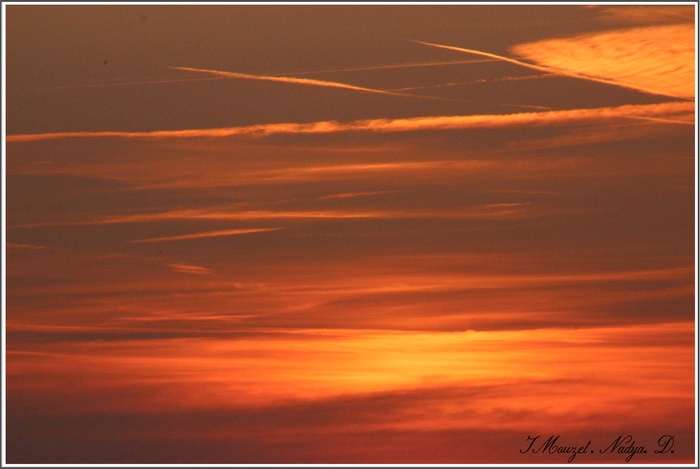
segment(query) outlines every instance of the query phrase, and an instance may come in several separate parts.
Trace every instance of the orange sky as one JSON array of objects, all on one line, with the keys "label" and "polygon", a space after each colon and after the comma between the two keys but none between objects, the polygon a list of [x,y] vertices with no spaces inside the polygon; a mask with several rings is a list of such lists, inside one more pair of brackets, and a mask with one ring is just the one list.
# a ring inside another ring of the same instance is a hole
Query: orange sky
[{"label": "orange sky", "polygon": [[[590,446],[572,460],[580,464],[697,463],[696,378],[695,6],[472,5],[186,6],[26,6],[2,4],[7,17],[5,258],[6,463],[223,464],[566,464],[570,454],[525,451],[529,437],[559,437],[557,446]],[[628,435],[648,452],[630,455],[607,447]],[[673,435],[673,452],[653,453],[666,435]]]}]

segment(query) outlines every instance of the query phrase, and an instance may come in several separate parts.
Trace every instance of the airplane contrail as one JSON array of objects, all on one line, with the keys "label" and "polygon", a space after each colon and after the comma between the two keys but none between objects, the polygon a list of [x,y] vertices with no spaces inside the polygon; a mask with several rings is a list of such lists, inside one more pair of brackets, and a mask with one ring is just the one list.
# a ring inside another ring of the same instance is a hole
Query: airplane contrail
[{"label": "airplane contrail", "polygon": [[493,59],[489,59],[487,60],[470,60],[450,61],[426,62],[382,65],[350,68],[329,69],[308,71],[294,72],[295,75],[300,75],[317,74],[339,72],[370,71],[373,70],[389,70],[407,68],[434,67],[437,66],[454,65],[489,62],[496,61]]},{"label": "airplane contrail", "polygon": [[337,88],[346,89],[356,91],[396,96],[407,96],[409,95],[387,91],[357,86],[339,82],[313,79],[292,77],[249,74],[205,69],[192,68],[188,67],[171,66],[170,69],[209,74],[225,77],[243,79],[262,81],[268,81],[304,85]]},{"label": "airplane contrail", "polygon": [[[511,76],[488,79],[480,79],[467,82],[451,82],[433,85],[410,87],[396,88],[389,90],[396,92],[430,89],[460,86],[465,86],[479,84],[512,81],[536,80],[550,78],[557,75],[551,74],[538,75],[516,76]],[[551,109],[551,108],[539,106],[529,106],[532,107],[546,109]]]},{"label": "airplane contrail", "polygon": [[[473,101],[463,100],[438,96],[421,95],[409,93],[403,93],[392,90],[381,90],[357,86],[339,82],[303,78],[272,75],[257,75],[223,71],[171,66],[170,69],[202,73],[209,73],[220,77],[279,82],[303,85],[330,87],[395,96],[439,101],[458,102],[473,103]],[[536,109],[542,109],[542,107],[536,106],[513,104],[499,104],[500,106]],[[386,68],[384,67],[375,67],[378,68]]]},{"label": "airplane contrail", "polygon": [[[142,85],[180,83],[203,81],[209,81],[230,79],[233,77],[220,76],[215,77],[201,78],[191,78],[187,79],[183,78],[175,79],[162,78],[144,79],[127,79],[120,81],[101,83],[88,83],[78,84],[20,88],[24,90],[43,90],[66,89],[100,88],[105,87],[117,87]],[[469,60],[464,60],[424,62],[382,65],[362,67],[329,69],[287,72],[296,75],[308,75],[341,72],[368,71],[375,70],[386,70],[408,68],[435,67],[438,66],[470,64],[474,63],[493,62],[495,59],[488,59],[476,60],[473,59]],[[278,77],[284,76],[284,73],[271,75]]]},{"label": "airplane contrail", "polygon": [[283,229],[284,228],[265,228],[243,229],[238,229],[220,230],[194,233],[183,235],[170,236],[133,240],[132,243],[144,243],[161,242],[185,240],[205,238],[213,237],[237,235],[275,231]]},{"label": "airplane contrail", "polygon": [[601,83],[607,84],[652,94],[692,101],[694,99],[674,95],[661,91],[639,86],[624,83],[595,76],[591,76],[561,69],[533,64],[507,57],[487,52],[476,50],[409,39],[403,39],[407,41],[432,47],[468,53],[494,59],[547,73]]},{"label": "airplane contrail", "polygon": [[226,80],[226,77],[206,77],[208,78],[172,79],[135,80],[129,81],[112,82],[104,83],[90,83],[70,85],[62,85],[42,87],[22,88],[24,90],[36,91],[39,90],[50,90],[73,89],[98,88],[124,87],[131,86],[161,84],[179,83],[205,81]]}]

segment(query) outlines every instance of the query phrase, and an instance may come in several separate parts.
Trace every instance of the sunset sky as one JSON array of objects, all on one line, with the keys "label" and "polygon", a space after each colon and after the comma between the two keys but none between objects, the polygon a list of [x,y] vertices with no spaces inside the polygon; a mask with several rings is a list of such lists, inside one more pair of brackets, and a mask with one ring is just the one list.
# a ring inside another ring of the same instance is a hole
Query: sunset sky
[{"label": "sunset sky", "polygon": [[[581,464],[697,464],[696,375],[696,5],[473,5],[26,5],[3,2],[6,112],[3,161],[4,360],[3,464],[566,464],[570,454],[526,451],[529,437],[559,436],[557,446],[591,446],[572,461]],[[605,448],[628,435],[648,452],[630,455]],[[654,453],[664,435],[673,436],[673,452]]]}]

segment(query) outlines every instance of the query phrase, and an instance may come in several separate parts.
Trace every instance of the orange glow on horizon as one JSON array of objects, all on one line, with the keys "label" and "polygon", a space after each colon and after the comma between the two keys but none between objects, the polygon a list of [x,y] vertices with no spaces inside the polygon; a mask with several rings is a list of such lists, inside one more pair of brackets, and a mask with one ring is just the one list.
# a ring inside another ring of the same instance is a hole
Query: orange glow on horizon
[{"label": "orange glow on horizon", "polygon": [[[23,404],[37,406],[34,411],[64,414],[106,410],[102,397],[109,396],[110,411],[153,412],[276,406],[287,402],[325,400],[351,396],[364,397],[401,390],[424,389],[425,400],[421,409],[389,416],[375,424],[377,428],[392,429],[412,427],[437,430],[451,428],[527,429],[551,424],[563,431],[579,425],[569,417],[573,413],[584,420],[605,414],[612,428],[616,418],[625,417],[629,424],[642,424],[651,414],[668,415],[669,411],[683,420],[684,407],[674,404],[693,396],[692,322],[631,327],[623,334],[616,328],[579,329],[574,336],[569,329],[514,331],[430,333],[359,330],[314,330],[229,340],[209,339],[161,339],[142,344],[133,341],[55,345],[44,351],[28,349],[7,355],[11,389]],[[68,379],[91,397],[53,409],[41,404],[37,392],[53,394],[68,404],[74,388],[60,386],[51,376]],[[510,415],[526,412],[527,418],[493,420],[489,415],[496,410]],[[441,389],[465,393],[456,401],[440,401]],[[495,390],[474,400],[470,393],[471,387]],[[630,408],[650,405],[644,416],[627,415]],[[661,381],[653,378],[664,369],[674,379]],[[45,377],[40,388],[29,384],[40,375]],[[552,379],[559,385],[545,387]],[[652,404],[666,402],[662,408]]]}]

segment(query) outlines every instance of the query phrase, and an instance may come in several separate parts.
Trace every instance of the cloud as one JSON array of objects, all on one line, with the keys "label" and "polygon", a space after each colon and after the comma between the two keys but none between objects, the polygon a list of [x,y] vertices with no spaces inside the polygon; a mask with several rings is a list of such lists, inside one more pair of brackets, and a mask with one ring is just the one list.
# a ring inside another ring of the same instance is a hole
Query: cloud
[{"label": "cloud", "polygon": [[[101,219],[78,221],[36,223],[10,226],[10,228],[33,228],[45,226],[88,226],[177,221],[218,221],[241,220],[268,220],[287,219],[294,220],[323,219],[391,218],[411,216],[411,212],[391,211],[384,211],[326,210],[290,211],[256,210],[239,210],[222,207],[224,208],[174,210],[162,212],[138,214],[109,216]],[[211,236],[232,235],[274,230],[283,228],[257,228],[255,229],[236,229],[211,232]],[[183,236],[190,238],[191,234]],[[207,237],[198,235],[193,237]]]},{"label": "cloud", "polygon": [[175,263],[171,263],[173,264],[168,264],[168,268],[176,272],[199,275],[211,275],[214,273],[213,270],[208,268],[199,266],[185,264]]},{"label": "cloud", "polygon": [[[545,379],[579,377],[580,370],[571,367],[572,362],[592,368],[599,367],[599,363],[578,353],[597,345],[596,354],[604,361],[614,360],[614,352],[634,355],[649,344],[668,353],[692,346],[693,323],[689,322],[628,326],[626,336],[621,339],[619,326],[580,329],[575,335],[565,328],[524,330],[436,332],[344,329],[282,330],[276,335],[250,335],[243,340],[157,340],[136,344],[130,341],[103,343],[83,343],[65,344],[62,355],[43,350],[33,355],[24,355],[19,349],[12,352],[13,364],[27,362],[26,372],[56,366],[52,372],[59,375],[70,370],[89,386],[120,388],[124,383],[145,384],[149,377],[163,384],[170,382],[191,392],[181,395],[167,393],[151,396],[150,400],[161,409],[236,407],[260,404],[267,405],[281,403],[290,398],[323,398],[403,389],[426,385],[425,379],[432,376],[434,386],[460,385],[473,379],[484,384],[509,383],[520,378],[537,377]],[[650,364],[626,369],[627,376],[640,378],[656,370]],[[92,372],[103,365],[114,365],[108,383]],[[111,404],[124,410],[131,399],[126,394]],[[231,393],[220,393],[226,389],[239,392],[237,400],[230,400]],[[67,354],[85,365],[76,368],[74,360],[65,360]],[[76,402],[70,406],[74,411],[84,404]],[[98,398],[91,404],[105,409]],[[692,355],[687,355],[686,364],[692,365]],[[692,383],[692,368],[685,376]],[[657,382],[656,386],[670,386],[669,382]],[[664,366],[659,356],[654,366]],[[347,375],[355,377],[350,388]],[[23,380],[17,380],[15,385],[29,384]],[[329,353],[335,357],[332,364],[328,359]],[[549,354],[553,349],[564,355]],[[68,411],[58,408],[49,413]],[[509,425],[502,421],[493,425]],[[191,368],[192,362],[202,365]],[[201,399],[205,395],[214,399]]]},{"label": "cloud", "polygon": [[646,4],[642,5],[637,5],[623,6],[617,5],[612,7],[597,5],[586,7],[597,11],[600,19],[613,23],[623,22],[631,24],[651,24],[674,23],[686,23],[693,24],[695,13],[693,6],[689,5],[663,5]]},{"label": "cloud", "polygon": [[[386,331],[526,330],[592,326],[613,326],[693,319],[693,267],[691,258],[676,267],[617,270],[622,261],[612,260],[613,267],[551,267],[558,256],[500,254],[427,256],[364,255],[350,260],[314,265],[304,262],[304,254],[290,261],[287,254],[269,257],[269,262],[251,261],[237,255],[188,256],[185,261],[170,261],[170,271],[194,275],[163,275],[163,262],[170,254],[151,255],[148,260],[84,259],[89,270],[67,283],[35,283],[13,289],[11,300],[15,311],[28,312],[8,322],[12,341],[33,342],[151,339],[169,337],[226,337],[253,336],[283,331],[382,329]],[[69,261],[76,271],[81,266],[70,252],[26,267],[33,271],[36,265],[60,265]],[[585,266],[589,256],[581,255],[568,263]],[[49,279],[62,272],[54,268],[45,268]],[[308,244],[312,239],[303,230],[297,233]],[[204,275],[201,265],[217,275]],[[286,238],[292,247],[296,245],[294,238]],[[236,246],[226,245],[225,250],[233,250]],[[144,271],[150,275],[133,276]],[[68,330],[75,325],[82,330]]]},{"label": "cloud", "polygon": [[690,119],[694,119],[691,114],[682,119],[627,116],[629,120],[647,121],[648,125],[628,125],[622,122],[604,125],[594,125],[586,127],[578,127],[563,130],[560,135],[545,138],[537,137],[531,139],[508,142],[508,147],[518,151],[549,148],[570,147],[603,143],[608,142],[631,141],[658,136],[669,136],[669,130],[668,126],[655,125],[655,123],[669,124],[678,127],[680,132],[682,128],[687,126]]},{"label": "cloud", "polygon": [[[106,412],[146,414],[215,411],[261,411],[293,405],[318,405],[333,399],[339,412],[345,407],[350,415],[354,406],[341,403],[378,404],[338,424],[336,431],[352,428],[368,430],[422,429],[428,431],[460,428],[533,430],[532,426],[556,425],[559,432],[571,429],[585,421],[596,422],[596,428],[614,426],[613,419],[599,420],[602,415],[624,417],[625,424],[693,419],[692,413],[682,416],[693,406],[693,322],[624,327],[530,329],[523,331],[488,331],[420,332],[376,330],[348,330],[282,331],[275,335],[109,341],[54,343],[49,350],[32,343],[8,352],[9,396],[13,396],[13,412],[26,415],[67,416]],[[245,432],[257,419],[252,415],[228,428],[232,433]],[[631,403],[665,402],[642,413],[628,413]],[[323,415],[310,413],[305,421],[324,426]],[[664,380],[653,379],[663,372]]]},{"label": "cloud", "polygon": [[[483,51],[414,40],[409,41],[433,47],[473,54],[496,59],[542,72],[622,87],[651,94],[660,95],[682,99],[693,99],[687,93],[687,84],[681,91],[675,87],[668,89],[661,87],[652,79],[645,80],[634,79],[634,70],[630,73],[610,73],[605,67],[612,65],[618,57],[613,57],[608,60],[606,54],[599,57],[593,53],[585,58],[589,61],[582,67],[580,62],[572,63],[568,61],[570,52],[569,47],[577,43],[565,40],[545,41],[538,43],[534,43],[535,51],[530,50],[534,45],[523,45],[514,47],[513,51],[518,54],[547,65],[538,65]],[[543,47],[556,44],[563,60],[552,60],[542,52]],[[666,58],[671,56],[662,46],[651,51],[644,51],[644,59],[652,65],[658,63],[658,59],[652,55],[664,50]],[[614,43],[608,42],[617,38],[602,35],[597,37],[605,46],[612,47]],[[693,61],[688,61],[687,52],[680,59],[684,67],[692,67]],[[634,40],[639,38],[635,37],[631,41],[630,47],[640,46]],[[622,71],[619,64],[615,64],[614,72]],[[649,39],[655,37],[650,34]],[[693,41],[688,44],[692,47]],[[670,42],[663,45],[674,44]],[[687,28],[683,27],[684,33]]]},{"label": "cloud", "polygon": [[694,99],[695,89],[695,30],[693,24],[679,24],[636,28],[577,36],[570,38],[546,40],[516,46],[511,49],[515,54],[556,70],[563,70],[567,75],[621,86],[647,92],[690,100]]},{"label": "cloud", "polygon": [[195,239],[215,237],[247,234],[274,231],[284,229],[282,228],[254,228],[252,229],[234,229],[210,231],[194,233],[183,235],[168,236],[134,240],[133,243],[141,243],[162,242],[186,240]]},{"label": "cloud", "polygon": [[7,248],[21,249],[32,250],[46,249],[47,247],[46,246],[20,243],[7,242],[6,245]]},{"label": "cloud", "polygon": [[358,120],[344,123],[335,121],[322,121],[310,123],[278,123],[222,128],[149,131],[142,132],[104,131],[91,132],[85,131],[32,134],[7,135],[6,142],[26,142],[70,138],[126,138],[149,139],[184,138],[220,138],[238,136],[263,137],[279,134],[328,134],[344,132],[373,132],[378,133],[491,128],[530,126],[559,125],[591,121],[596,122],[633,118],[655,118],[668,119],[687,125],[694,125],[694,103],[685,101],[642,105],[627,105],[611,107],[505,114],[435,116],[415,117],[392,119],[386,118]]},{"label": "cloud", "polygon": [[[238,210],[234,208],[191,209],[128,215],[116,215],[92,220],[74,221],[61,221],[11,225],[11,229],[65,226],[91,226],[178,221],[238,221],[261,220],[281,220],[380,219],[440,218],[463,219],[505,219],[538,216],[545,213],[530,203],[505,203],[477,204],[465,208],[422,210],[308,210],[285,211],[263,210]],[[132,242],[148,242],[168,240],[191,239],[252,233],[279,230],[284,228],[252,228],[223,230],[160,238],[151,238]],[[396,192],[398,191],[372,191],[359,193],[345,193],[322,197],[321,199],[337,199],[363,197]]]},{"label": "cloud", "polygon": [[320,200],[337,199],[345,199],[349,198],[366,197],[400,192],[393,190],[391,191],[374,191],[352,192],[340,193],[323,196],[319,198]]},{"label": "cloud", "polygon": [[[209,464],[231,465],[362,465],[437,465],[494,464],[513,465],[513,455],[502,448],[513,448],[519,464],[535,466],[565,465],[569,454],[518,454],[532,430],[495,430],[464,425],[457,428],[423,429],[418,422],[413,428],[383,429],[381,422],[406,421],[418,409],[433,408],[435,402],[450,403],[474,414],[489,414],[494,418],[556,426],[560,421],[551,421],[526,408],[519,410],[478,408],[480,400],[470,401],[468,396],[501,395],[503,388],[492,386],[470,386],[463,389],[431,388],[368,395],[356,398],[339,398],[320,401],[292,402],[276,407],[175,412],[152,412],[147,414],[98,412],[71,416],[35,415],[30,419],[13,413],[8,419],[18,428],[8,436],[8,462],[34,464],[155,464],[197,465],[205,461]],[[605,447],[619,435],[629,431],[623,423],[626,419],[591,413],[583,423],[585,428],[566,427],[566,433],[559,438],[558,443],[578,444],[593,439],[593,445]],[[693,423],[673,409],[680,419],[663,427],[676,436],[674,454],[635,454],[632,463],[692,464],[694,460]],[[560,381],[550,381],[531,385],[516,386],[522,395],[536,401],[549,396],[548,390],[562,385],[573,392],[600,394],[597,388]],[[625,462],[626,454],[578,454],[573,462],[618,465]],[[655,446],[659,437],[657,426],[644,422],[635,426],[634,434],[638,444]],[[647,408],[668,407],[657,397],[634,402]],[[50,431],[60,427],[60,433]]]}]

